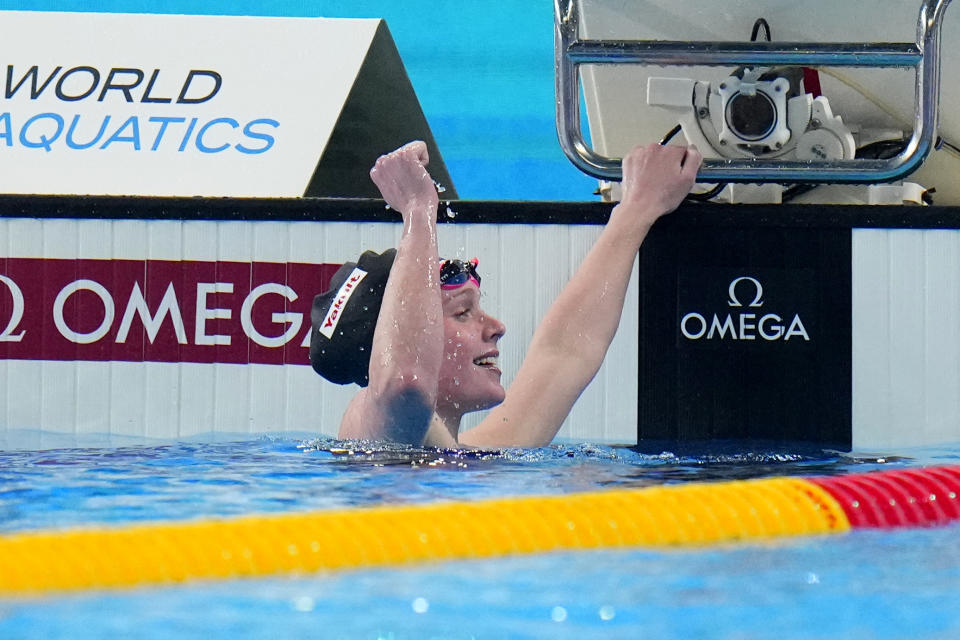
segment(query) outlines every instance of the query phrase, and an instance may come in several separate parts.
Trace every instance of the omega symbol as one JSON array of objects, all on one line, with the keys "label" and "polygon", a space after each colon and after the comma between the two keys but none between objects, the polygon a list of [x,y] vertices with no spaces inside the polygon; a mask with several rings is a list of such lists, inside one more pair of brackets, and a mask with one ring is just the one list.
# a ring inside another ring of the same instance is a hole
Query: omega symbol
[{"label": "omega symbol", "polygon": [[10,319],[5,328],[0,334],[0,342],[20,342],[23,338],[26,330],[22,330],[18,333],[14,333],[18,327],[24,315],[24,297],[22,291],[16,283],[10,278],[0,274],[0,280],[8,289],[12,297],[12,310]]},{"label": "omega symbol", "polygon": [[751,282],[755,288],[755,296],[753,300],[748,306],[752,308],[763,306],[763,289],[761,283],[753,277],[746,276],[742,276],[735,279],[730,283],[728,291],[729,296],[728,305],[731,307],[741,307],[743,306],[736,294],[736,286],[742,281]]}]

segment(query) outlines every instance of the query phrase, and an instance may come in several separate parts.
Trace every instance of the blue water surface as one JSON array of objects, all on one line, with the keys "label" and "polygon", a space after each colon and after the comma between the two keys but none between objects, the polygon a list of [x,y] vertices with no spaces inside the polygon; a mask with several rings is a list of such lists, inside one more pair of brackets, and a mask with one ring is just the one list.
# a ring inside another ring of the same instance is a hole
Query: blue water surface
[{"label": "blue water surface", "polygon": [[[551,494],[698,480],[736,479],[772,475],[830,474],[915,465],[919,458],[867,456],[815,450],[762,449],[708,454],[640,453],[629,448],[579,444],[491,452],[423,450],[404,446],[315,439],[262,438],[248,441],[218,442],[173,442],[161,444],[0,451],[0,532],[122,522],[199,518],[292,511],[535,494]],[[919,453],[925,462],[956,462],[951,449]]]},{"label": "blue water surface", "polygon": [[[361,570],[301,577],[203,582],[174,586],[0,601],[0,638],[468,638],[960,638],[960,526],[929,529],[875,531],[678,551],[598,551],[441,563],[394,570]],[[516,494],[557,494],[606,488],[777,475],[835,474],[957,462],[960,446],[894,456],[761,449],[724,454],[642,454],[628,448],[583,444],[498,452],[463,452],[426,450],[319,439],[262,438],[250,441],[177,443],[0,452],[0,526],[4,532],[153,520],[183,519],[444,500],[469,500]]]}]

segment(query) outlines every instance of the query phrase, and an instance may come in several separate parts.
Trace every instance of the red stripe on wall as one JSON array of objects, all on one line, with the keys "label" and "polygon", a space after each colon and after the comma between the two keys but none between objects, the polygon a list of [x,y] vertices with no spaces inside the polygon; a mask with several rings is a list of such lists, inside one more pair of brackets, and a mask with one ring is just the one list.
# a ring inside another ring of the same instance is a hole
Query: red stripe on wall
[{"label": "red stripe on wall", "polygon": [[28,360],[297,364],[308,365],[308,349],[311,307],[313,296],[325,290],[338,264],[137,260],[75,260],[19,258],[0,258],[0,358]]}]

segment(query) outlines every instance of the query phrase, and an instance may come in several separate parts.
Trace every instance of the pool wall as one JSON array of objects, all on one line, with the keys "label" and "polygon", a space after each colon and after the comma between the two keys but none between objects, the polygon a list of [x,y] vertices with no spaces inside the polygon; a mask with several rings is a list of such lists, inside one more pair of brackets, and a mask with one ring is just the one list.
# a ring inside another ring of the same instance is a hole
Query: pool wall
[{"label": "pool wall", "polygon": [[[254,433],[295,430],[335,435],[343,410],[357,388],[325,383],[308,365],[309,310],[314,295],[323,291],[336,267],[369,248],[380,250],[396,245],[401,229],[394,213],[371,201],[188,201],[145,199],[27,199],[21,200],[37,217],[0,218],[0,272],[7,286],[0,289],[0,319],[8,330],[0,340],[0,412],[4,430],[29,428],[47,431],[181,438],[209,432]],[[530,224],[537,216],[526,216],[527,223],[501,225],[472,223],[454,224],[460,204],[441,205],[441,213],[451,224],[440,225],[440,244],[443,255],[480,258],[485,308],[505,321],[509,336],[500,344],[506,380],[512,379],[537,322],[601,230],[597,224]],[[609,361],[565,424],[562,436],[625,443],[636,440],[636,314],[627,314]],[[63,203],[81,203],[76,218],[61,218]],[[626,304],[637,307],[636,277]],[[11,286],[17,288],[22,316],[16,311]],[[556,208],[542,204],[542,221]],[[118,219],[92,219],[95,212]],[[491,208],[473,204],[474,212]]]},{"label": "pool wall", "polygon": [[[560,431],[560,438],[631,444],[640,440],[780,439],[862,449],[914,446],[960,441],[960,326],[950,320],[960,315],[960,209],[944,208],[687,205],[655,227],[642,251],[619,332],[603,368]],[[27,428],[62,433],[181,438],[212,432],[253,433],[288,431],[334,434],[352,390],[323,382],[308,366],[305,342],[309,304],[337,266],[368,248],[383,249],[396,244],[400,228],[380,202],[363,200],[8,197],[0,198],[0,414],[3,433]],[[610,209],[602,203],[520,203],[455,201],[441,204],[440,244],[443,255],[480,258],[485,308],[505,321],[509,331],[501,344],[505,382],[511,381],[539,318],[588,250]]]}]

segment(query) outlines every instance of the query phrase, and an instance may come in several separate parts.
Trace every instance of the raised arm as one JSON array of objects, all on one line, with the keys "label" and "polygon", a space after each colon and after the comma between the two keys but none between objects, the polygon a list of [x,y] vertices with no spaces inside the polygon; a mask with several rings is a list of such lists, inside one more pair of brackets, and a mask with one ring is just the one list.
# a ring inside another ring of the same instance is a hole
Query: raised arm
[{"label": "raised arm", "polygon": [[634,148],[623,160],[623,198],[612,210],[609,222],[573,277],[550,308],[535,333],[526,357],[507,393],[505,401],[476,427],[462,434],[460,442],[476,446],[544,446],[552,440],[577,399],[596,374],[618,327],[628,284],[638,250],[653,223],[661,216],[672,211],[692,188],[702,157],[695,148],[654,146]]},{"label": "raised arm", "polygon": [[358,393],[346,411],[339,432],[341,438],[386,439],[418,445],[423,442],[436,403],[437,383],[443,350],[443,329],[439,283],[436,220],[438,197],[435,186],[425,167],[428,162],[427,148],[423,142],[413,142],[379,159],[370,174],[388,205],[402,214],[403,232],[385,290],[374,334],[369,370],[369,385]]}]

